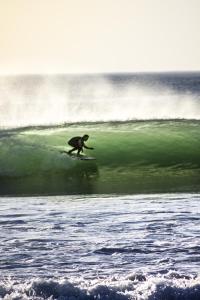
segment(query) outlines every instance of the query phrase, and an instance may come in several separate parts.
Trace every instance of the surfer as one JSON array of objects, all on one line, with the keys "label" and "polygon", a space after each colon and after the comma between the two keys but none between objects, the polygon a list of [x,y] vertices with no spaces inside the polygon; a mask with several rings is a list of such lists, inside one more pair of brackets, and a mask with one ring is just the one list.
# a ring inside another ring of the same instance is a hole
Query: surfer
[{"label": "surfer", "polygon": [[94,149],[93,147],[89,147],[85,145],[85,141],[87,141],[89,137],[89,135],[86,135],[86,134],[81,137],[79,136],[71,138],[68,142],[69,145],[73,147],[74,148],[68,151],[69,156],[73,151],[78,150],[77,152],[77,156],[79,156],[80,152],[83,152],[83,148],[84,148],[92,150]]}]

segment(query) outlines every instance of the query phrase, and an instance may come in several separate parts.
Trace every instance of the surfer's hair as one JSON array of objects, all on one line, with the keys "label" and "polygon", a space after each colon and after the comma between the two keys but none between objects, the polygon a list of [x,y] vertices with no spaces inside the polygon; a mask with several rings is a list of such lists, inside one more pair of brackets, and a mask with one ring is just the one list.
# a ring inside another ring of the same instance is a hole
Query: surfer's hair
[{"label": "surfer's hair", "polygon": [[84,134],[82,138],[84,139],[88,139],[89,137],[89,135],[85,134],[85,136]]}]

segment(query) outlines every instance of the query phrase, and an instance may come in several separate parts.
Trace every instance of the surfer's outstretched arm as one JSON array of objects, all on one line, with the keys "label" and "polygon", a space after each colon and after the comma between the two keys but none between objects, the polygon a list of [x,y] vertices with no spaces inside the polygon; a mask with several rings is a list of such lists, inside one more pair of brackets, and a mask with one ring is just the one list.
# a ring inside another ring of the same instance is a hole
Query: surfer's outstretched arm
[{"label": "surfer's outstretched arm", "polygon": [[93,150],[94,148],[93,147],[89,147],[84,144],[83,147],[87,149]]}]

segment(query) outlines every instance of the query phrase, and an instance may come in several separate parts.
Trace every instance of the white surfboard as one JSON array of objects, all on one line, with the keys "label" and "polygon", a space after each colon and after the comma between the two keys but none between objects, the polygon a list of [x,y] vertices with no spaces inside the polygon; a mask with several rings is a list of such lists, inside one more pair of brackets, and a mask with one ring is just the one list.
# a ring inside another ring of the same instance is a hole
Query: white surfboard
[{"label": "white surfboard", "polygon": [[65,153],[66,154],[73,159],[78,160],[96,160],[96,158],[84,155],[81,155],[77,156],[77,154],[72,154],[74,153],[70,154],[66,151],[60,151],[61,153]]}]

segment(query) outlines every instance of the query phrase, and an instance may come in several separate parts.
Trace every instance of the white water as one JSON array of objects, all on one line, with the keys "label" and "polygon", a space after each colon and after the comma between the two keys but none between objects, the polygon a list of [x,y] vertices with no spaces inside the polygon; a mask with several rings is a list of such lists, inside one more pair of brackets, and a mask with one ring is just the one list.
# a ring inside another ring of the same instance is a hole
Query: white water
[{"label": "white water", "polygon": [[5,77],[0,77],[0,127],[13,127],[33,125],[40,125],[59,124],[73,122],[122,121],[138,119],[200,119],[200,95],[194,94],[190,92],[178,92],[158,83],[145,84],[138,81],[129,83],[128,82],[122,83],[114,82],[100,76],[93,78],[75,77],[63,76],[27,76]]},{"label": "white water", "polygon": [[0,293],[1,299],[8,300],[41,300],[45,299],[52,300],[163,300],[198,300],[200,297],[200,277],[186,279],[183,277],[177,279],[178,273],[173,273],[169,273],[165,276],[150,276],[144,277],[144,280],[140,280],[140,277],[135,274],[129,277],[113,277],[107,280],[101,280],[100,278],[96,280],[85,280],[82,278],[70,281],[64,278],[59,280],[37,279],[27,280],[23,282],[11,279],[0,282]]}]

